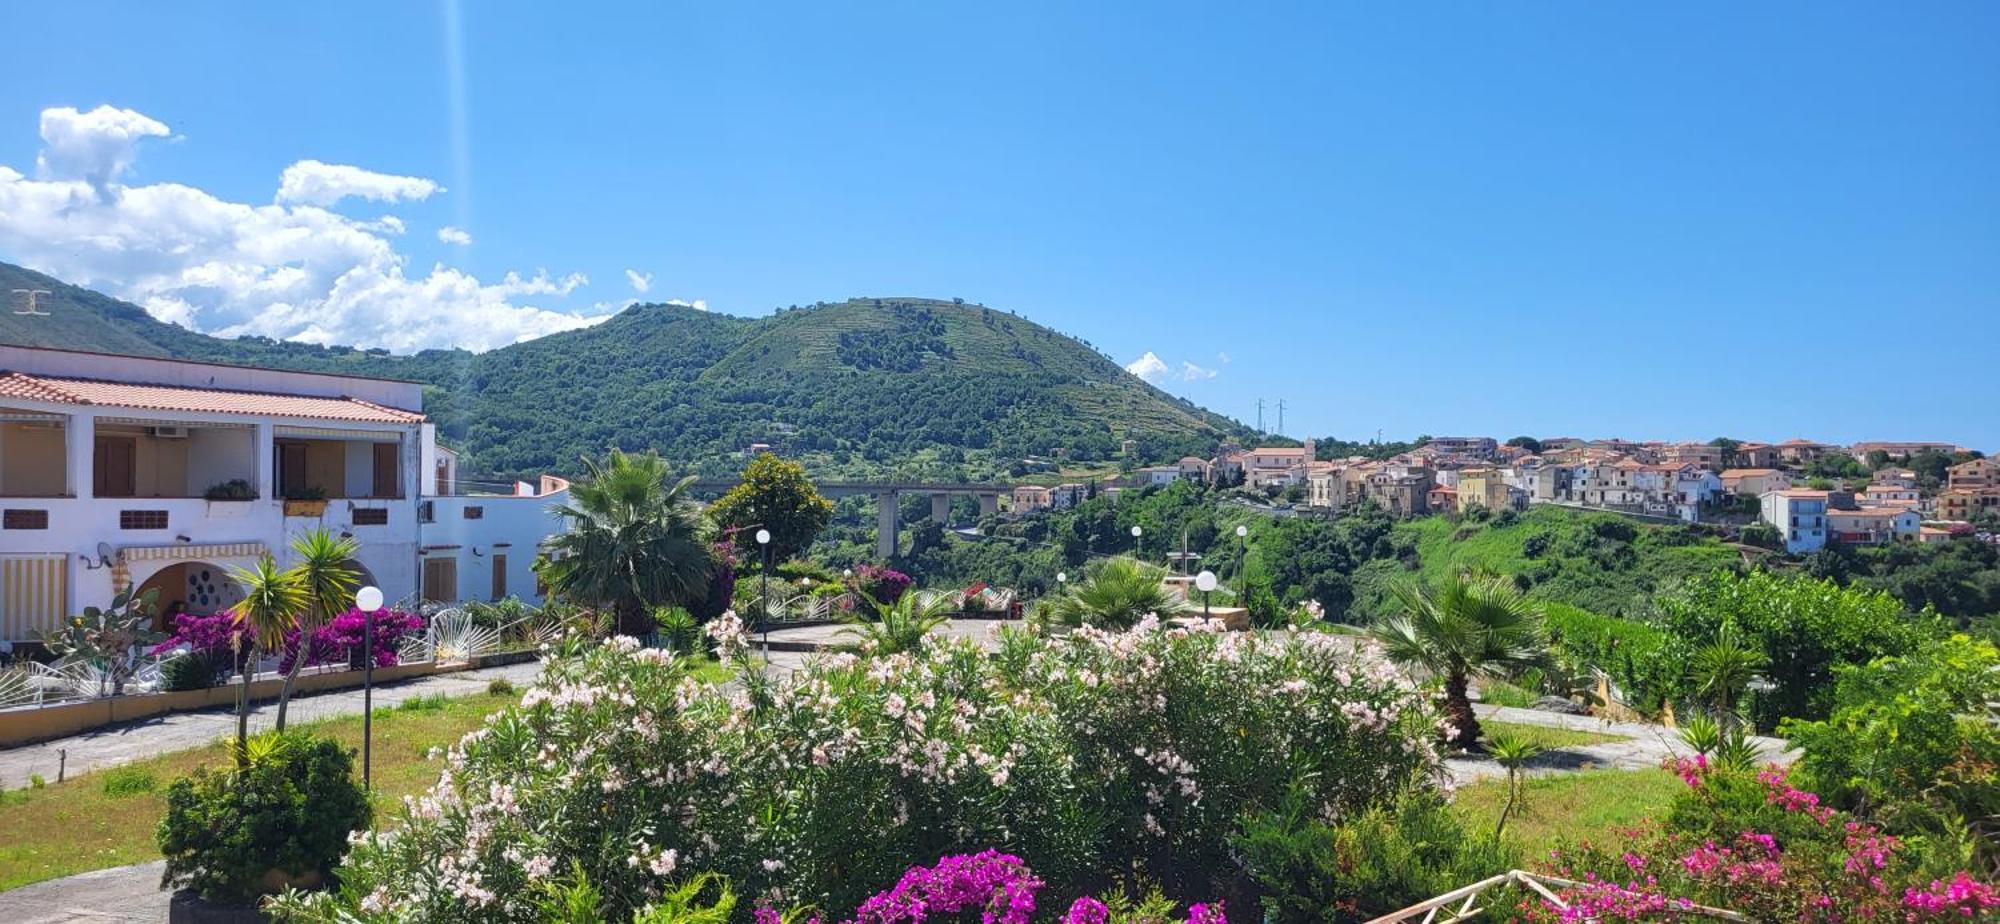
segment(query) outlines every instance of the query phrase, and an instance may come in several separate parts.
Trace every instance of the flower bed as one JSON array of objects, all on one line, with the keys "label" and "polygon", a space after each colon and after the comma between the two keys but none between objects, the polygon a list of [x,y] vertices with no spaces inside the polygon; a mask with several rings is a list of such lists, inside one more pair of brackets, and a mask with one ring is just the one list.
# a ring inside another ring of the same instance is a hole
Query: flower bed
[{"label": "flower bed", "polygon": [[749,672],[738,690],[697,684],[671,656],[622,639],[553,664],[525,699],[452,748],[437,787],[406,805],[400,826],[360,839],[341,870],[341,892],[302,901],[326,917],[342,910],[434,920],[534,920],[549,877],[577,869],[600,894],[609,920],[623,920],[694,870],[722,873],[740,891],[774,907],[852,908],[908,873],[911,859],[991,846],[1023,860],[1055,895],[1090,895],[1136,875],[1182,898],[1230,895],[1242,882],[1229,845],[1241,814],[1302,798],[1320,818],[1344,818],[1434,776],[1437,720],[1385,662],[1328,636],[1164,630],[1150,620],[1126,634],[1083,630],[1057,640],[1009,630],[991,654],[966,641],[936,644],[918,655],[824,657],[780,682]]}]

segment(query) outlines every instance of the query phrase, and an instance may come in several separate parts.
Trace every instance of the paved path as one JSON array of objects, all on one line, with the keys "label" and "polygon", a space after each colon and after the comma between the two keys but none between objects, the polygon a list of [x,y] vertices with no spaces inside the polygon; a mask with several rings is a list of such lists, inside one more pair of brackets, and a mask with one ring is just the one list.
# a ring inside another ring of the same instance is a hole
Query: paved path
[{"label": "paved path", "polygon": [[165,861],[94,871],[65,878],[41,882],[0,893],[0,920],[12,924],[71,924],[75,922],[143,922],[154,924],[166,921],[172,893],[158,889]]},{"label": "paved path", "polygon": [[[1480,719],[1616,736],[1620,740],[1550,749],[1527,765],[1530,776],[1545,776],[1590,769],[1642,769],[1659,767],[1668,758],[1690,753],[1672,728],[1640,723],[1616,722],[1594,717],[1479,704],[1475,706]],[[1446,760],[1447,769],[1454,781],[1460,784],[1506,776],[1505,768],[1491,758],[1458,756]],[[1783,739],[1758,737],[1754,739],[1767,760],[1789,765],[1798,756]]]},{"label": "paved path", "polygon": [[[25,787],[34,773],[51,782],[56,781],[63,750],[67,750],[66,775],[71,777],[173,751],[203,746],[235,733],[235,714],[230,708],[172,714],[99,728],[81,734],[47,742],[0,750],[0,789]],[[457,697],[481,692],[491,679],[504,677],[523,687],[540,672],[539,662],[527,663],[434,675],[375,686],[374,695],[376,707],[392,706],[410,698],[440,694]],[[298,722],[361,713],[363,694],[359,688],[294,697],[287,721]],[[275,721],[275,699],[256,704],[250,716],[252,732],[264,730]]]}]

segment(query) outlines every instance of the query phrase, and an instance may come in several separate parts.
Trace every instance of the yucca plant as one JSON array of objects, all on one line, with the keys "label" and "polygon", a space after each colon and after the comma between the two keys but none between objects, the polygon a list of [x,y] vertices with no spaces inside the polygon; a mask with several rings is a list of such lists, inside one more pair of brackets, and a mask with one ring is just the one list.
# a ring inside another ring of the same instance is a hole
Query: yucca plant
[{"label": "yucca plant", "polygon": [[275,729],[283,732],[297,677],[310,655],[312,632],[353,605],[360,575],[349,565],[360,549],[357,539],[337,537],[325,527],[304,532],[292,540],[291,549],[296,560],[290,569],[305,602],[295,619],[299,645],[282,685],[275,722]]},{"label": "yucca plant", "polygon": [[231,610],[243,630],[235,636],[246,649],[238,653],[244,666],[239,673],[237,752],[239,764],[247,764],[244,748],[248,737],[249,688],[255,672],[256,652],[276,650],[283,645],[287,634],[297,628],[301,614],[308,605],[307,596],[295,572],[279,568],[267,552],[251,568],[232,568],[232,577],[244,591],[244,595]]},{"label": "yucca plant", "polygon": [[1697,649],[1689,660],[1688,673],[1697,693],[1726,723],[1739,724],[1737,708],[1741,694],[1770,661],[1763,653],[1741,643],[1733,626],[1725,622],[1713,641]]},{"label": "yucca plant", "polygon": [[1520,800],[1524,784],[1526,764],[1541,754],[1544,749],[1540,743],[1506,732],[1493,735],[1489,742],[1489,754],[1506,769],[1508,795],[1497,823],[1494,835],[1496,839],[1501,835],[1512,811]]}]

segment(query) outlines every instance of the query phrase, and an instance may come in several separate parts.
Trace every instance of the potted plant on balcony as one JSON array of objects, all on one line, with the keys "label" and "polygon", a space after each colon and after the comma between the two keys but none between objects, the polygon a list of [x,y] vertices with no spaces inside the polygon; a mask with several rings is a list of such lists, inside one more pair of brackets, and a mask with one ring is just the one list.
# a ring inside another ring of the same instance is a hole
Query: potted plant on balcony
[{"label": "potted plant on balcony", "polygon": [[285,492],[284,507],[284,515],[288,517],[319,517],[323,515],[327,506],[326,492],[322,487],[315,485],[288,488]]},{"label": "potted plant on balcony", "polygon": [[250,508],[248,503],[258,498],[257,488],[250,481],[238,478],[212,484],[203,493],[203,497],[208,503],[208,509],[211,516],[240,516]]}]

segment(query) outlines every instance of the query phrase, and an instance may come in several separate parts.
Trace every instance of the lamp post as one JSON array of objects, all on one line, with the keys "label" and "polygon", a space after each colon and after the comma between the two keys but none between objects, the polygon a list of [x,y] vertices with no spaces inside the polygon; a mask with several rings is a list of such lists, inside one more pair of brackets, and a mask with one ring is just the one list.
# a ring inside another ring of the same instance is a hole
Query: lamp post
[{"label": "lamp post", "polygon": [[356,592],[355,606],[364,616],[364,734],[363,752],[364,772],[364,790],[372,790],[372,670],[375,654],[373,648],[374,614],[382,608],[384,600],[382,591],[378,587],[366,586]]},{"label": "lamp post", "polygon": [[1217,579],[1215,574],[1211,571],[1204,569],[1195,576],[1195,586],[1204,594],[1203,611],[1205,621],[1210,617],[1210,594],[1217,586]]},{"label": "lamp post", "polygon": [[1238,524],[1234,531],[1239,541],[1239,555],[1238,574],[1239,580],[1247,566],[1247,538],[1248,530],[1246,525]]},{"label": "lamp post", "polygon": [[1134,538],[1135,552],[1135,556],[1143,561],[1143,551],[1141,545],[1141,538],[1143,534],[1142,528],[1138,525],[1133,525],[1130,530],[1130,535]]},{"label": "lamp post", "polygon": [[771,532],[767,529],[761,528],[755,533],[755,540],[761,549],[762,567],[760,572],[761,582],[760,621],[762,625],[763,643],[767,660],[769,655],[768,640],[768,631],[770,614],[768,592],[769,584]]}]

